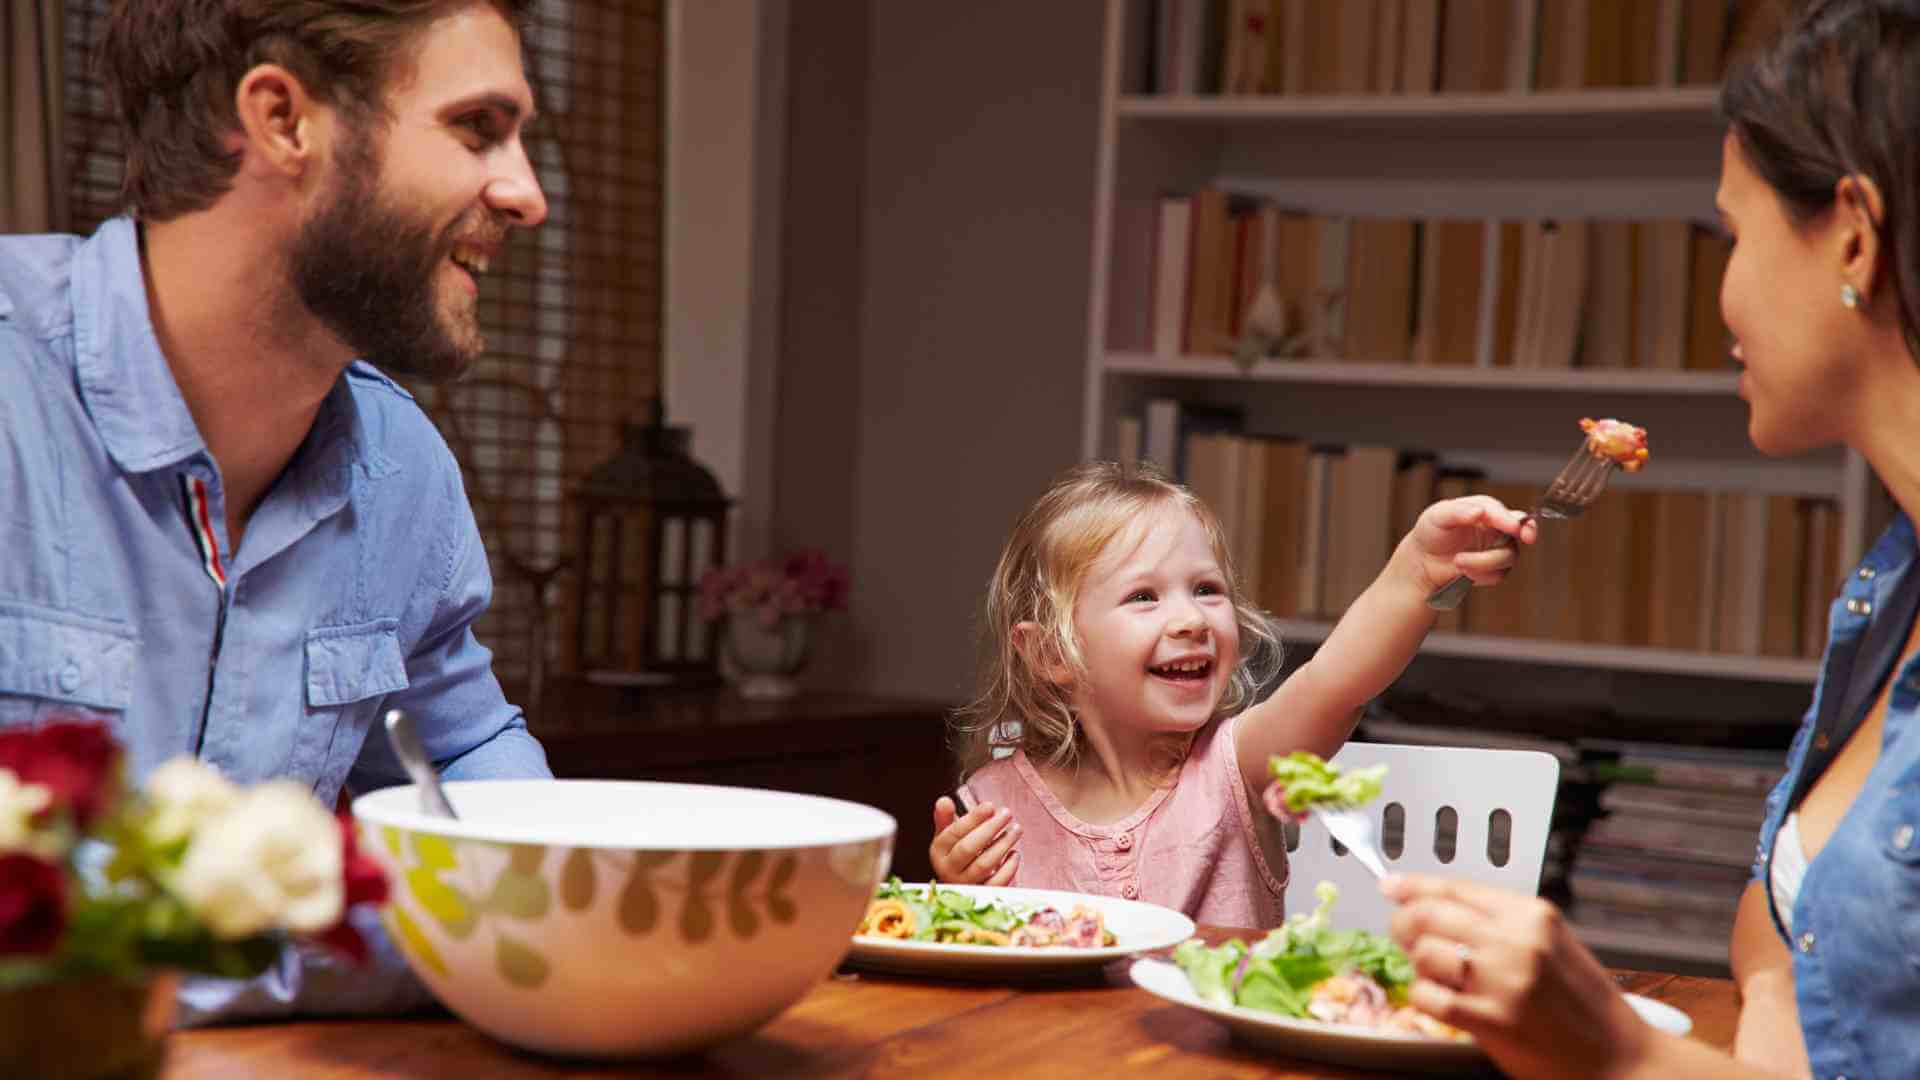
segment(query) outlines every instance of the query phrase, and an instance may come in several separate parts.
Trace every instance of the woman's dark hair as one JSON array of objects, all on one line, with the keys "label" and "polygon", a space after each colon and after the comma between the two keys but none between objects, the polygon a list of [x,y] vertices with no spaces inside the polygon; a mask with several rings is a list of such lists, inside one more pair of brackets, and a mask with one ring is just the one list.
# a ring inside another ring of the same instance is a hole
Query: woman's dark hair
[{"label": "woman's dark hair", "polygon": [[1790,219],[1805,223],[1833,205],[1837,182],[1850,174],[1872,180],[1884,204],[1878,227],[1884,270],[1892,280],[1909,353],[1920,360],[1920,191],[1920,0],[1811,0],[1796,5],[1772,40],[1735,58],[1720,92],[1720,110],[1750,167],[1778,194]]},{"label": "woman's dark hair", "polygon": [[356,128],[383,118],[388,80],[416,43],[417,31],[443,15],[486,1],[519,26],[535,0],[116,0],[106,21],[98,57],[125,145],[124,203],[143,219],[160,221],[209,206],[228,189],[240,161],[227,145],[227,136],[238,127],[234,96],[243,74],[260,63],[276,63],[290,70],[321,103],[340,108]]}]

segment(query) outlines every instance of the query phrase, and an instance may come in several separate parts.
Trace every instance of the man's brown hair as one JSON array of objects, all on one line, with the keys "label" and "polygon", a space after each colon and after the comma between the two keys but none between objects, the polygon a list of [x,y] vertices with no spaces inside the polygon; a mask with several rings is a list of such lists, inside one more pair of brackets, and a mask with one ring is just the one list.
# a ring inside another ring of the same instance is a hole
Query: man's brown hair
[{"label": "man's brown hair", "polygon": [[349,123],[359,127],[383,117],[383,95],[396,68],[409,57],[418,30],[442,16],[479,3],[490,3],[519,28],[536,0],[117,0],[106,22],[98,58],[124,140],[123,204],[142,219],[159,221],[208,207],[228,190],[240,162],[226,140],[239,126],[234,95],[244,73],[261,63],[275,63],[290,71],[319,102],[343,110]]}]

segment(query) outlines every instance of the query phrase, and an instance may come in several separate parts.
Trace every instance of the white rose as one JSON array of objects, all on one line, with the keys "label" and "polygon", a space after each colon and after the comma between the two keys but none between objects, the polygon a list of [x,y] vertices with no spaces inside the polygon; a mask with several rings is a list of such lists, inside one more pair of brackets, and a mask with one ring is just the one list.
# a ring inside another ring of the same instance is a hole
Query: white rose
[{"label": "white rose", "polygon": [[148,841],[158,846],[168,845],[188,837],[202,824],[227,813],[241,797],[241,791],[214,768],[194,758],[183,756],[164,762],[147,780],[145,791],[153,806],[153,815],[144,828]]},{"label": "white rose", "polygon": [[31,819],[51,805],[51,791],[43,785],[21,783],[17,775],[9,769],[0,768],[0,853],[23,851],[44,855],[52,838],[38,833],[32,826]]},{"label": "white rose", "polygon": [[227,812],[200,825],[173,884],[189,908],[221,938],[236,940],[278,926],[297,932],[317,932],[338,923],[344,903],[340,833],[333,817],[297,782],[286,780],[266,783],[243,792]]}]

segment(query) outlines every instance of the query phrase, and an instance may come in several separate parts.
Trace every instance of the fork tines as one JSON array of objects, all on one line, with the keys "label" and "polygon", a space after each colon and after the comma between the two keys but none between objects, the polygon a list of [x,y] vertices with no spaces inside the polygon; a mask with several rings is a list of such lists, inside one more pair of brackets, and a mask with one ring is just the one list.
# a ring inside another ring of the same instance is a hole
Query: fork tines
[{"label": "fork tines", "polygon": [[1573,457],[1548,487],[1537,513],[1544,517],[1572,518],[1584,511],[1604,489],[1615,462],[1609,456],[1594,453],[1588,442],[1583,441]]}]

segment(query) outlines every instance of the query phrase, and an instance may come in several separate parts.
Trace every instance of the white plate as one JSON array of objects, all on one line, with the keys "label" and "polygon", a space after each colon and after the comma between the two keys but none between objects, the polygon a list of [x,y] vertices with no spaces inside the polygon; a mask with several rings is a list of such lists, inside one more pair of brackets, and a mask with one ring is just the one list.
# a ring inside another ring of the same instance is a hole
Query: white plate
[{"label": "white plate", "polygon": [[[1381,1033],[1360,1028],[1292,1018],[1266,1011],[1203,1002],[1193,990],[1184,972],[1170,962],[1140,958],[1130,968],[1133,983],[1168,1001],[1212,1015],[1248,1044],[1293,1056],[1369,1069],[1407,1070],[1444,1074],[1484,1073],[1491,1065],[1482,1051],[1473,1043],[1452,1043],[1408,1035]],[[1668,1005],[1634,994],[1625,994],[1629,1003],[1650,1026],[1684,1036],[1693,1026],[1685,1013]]]},{"label": "white plate", "polygon": [[855,935],[847,960],[867,969],[908,974],[964,978],[1059,975],[1096,968],[1108,962],[1141,952],[1173,946],[1195,935],[1195,923],[1177,911],[1147,903],[1073,892],[1005,887],[939,885],[940,890],[959,892],[979,901],[999,901],[1031,911],[1048,905],[1066,914],[1079,904],[1098,910],[1116,942],[1115,946],[1089,949],[1066,947],[1029,948],[920,942]]}]

